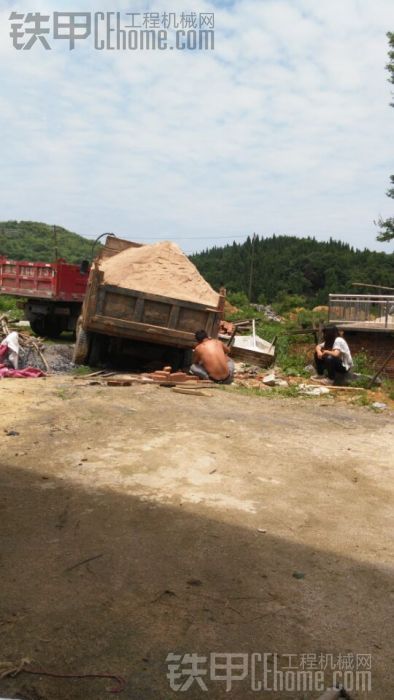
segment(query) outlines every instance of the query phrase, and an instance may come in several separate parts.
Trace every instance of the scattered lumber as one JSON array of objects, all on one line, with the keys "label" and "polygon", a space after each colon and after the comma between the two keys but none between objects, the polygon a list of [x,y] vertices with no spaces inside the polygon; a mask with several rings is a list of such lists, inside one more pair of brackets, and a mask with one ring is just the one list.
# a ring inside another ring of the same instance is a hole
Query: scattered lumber
[{"label": "scattered lumber", "polygon": [[192,390],[186,387],[173,387],[171,390],[172,392],[185,394],[190,395],[206,397],[211,397],[214,395],[206,391],[198,389]]},{"label": "scattered lumber", "polygon": [[[41,361],[46,371],[49,373],[50,369],[46,359],[42,351],[45,347],[43,339],[38,337],[34,337],[27,333],[22,331],[17,331],[20,345],[25,354],[27,350],[28,350],[37,356]],[[11,331],[8,318],[5,314],[0,317],[0,323],[1,333],[6,337]]]},{"label": "scattered lumber", "polygon": [[[366,391],[366,387],[359,387],[343,386],[339,386],[329,385],[325,387],[328,388],[331,392],[331,390],[338,391]],[[319,386],[317,383],[315,386]]]}]

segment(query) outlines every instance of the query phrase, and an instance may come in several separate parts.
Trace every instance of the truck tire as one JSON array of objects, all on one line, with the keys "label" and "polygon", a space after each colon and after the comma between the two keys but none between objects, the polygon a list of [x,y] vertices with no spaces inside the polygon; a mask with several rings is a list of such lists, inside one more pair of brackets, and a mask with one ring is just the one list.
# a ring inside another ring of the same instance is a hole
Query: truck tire
[{"label": "truck tire", "polygon": [[87,363],[89,354],[89,333],[85,331],[80,327],[77,330],[76,341],[73,354],[73,363],[77,365],[82,365]]},{"label": "truck tire", "polygon": [[50,338],[55,339],[59,337],[62,331],[61,325],[57,319],[50,318],[44,317],[38,317],[29,321],[32,329],[35,334],[41,337],[46,337]]},{"label": "truck tire", "polygon": [[42,318],[36,318],[32,320],[30,320],[30,326],[34,333],[39,336],[41,337],[45,335],[45,320]]},{"label": "truck tire", "polygon": [[102,347],[101,346],[101,336],[95,333],[91,335],[89,346],[89,356],[88,358],[89,362],[89,366],[96,367],[100,364]]},{"label": "truck tire", "polygon": [[45,331],[45,336],[49,338],[55,339],[59,337],[62,332],[61,324],[58,319],[54,318],[47,318],[44,325]]}]

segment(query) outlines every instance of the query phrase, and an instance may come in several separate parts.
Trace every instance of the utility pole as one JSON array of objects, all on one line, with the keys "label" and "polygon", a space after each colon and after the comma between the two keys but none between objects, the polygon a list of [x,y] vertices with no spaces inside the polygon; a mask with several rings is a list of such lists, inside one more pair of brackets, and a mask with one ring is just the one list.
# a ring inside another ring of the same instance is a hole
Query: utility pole
[{"label": "utility pole", "polygon": [[252,292],[253,279],[254,269],[254,250],[256,235],[254,231],[253,236],[251,242],[251,259],[250,268],[249,285],[249,289],[248,294],[249,302],[251,302]]},{"label": "utility pole", "polygon": [[56,225],[53,225],[54,247],[55,245],[55,263],[58,258],[58,241],[57,236]]}]

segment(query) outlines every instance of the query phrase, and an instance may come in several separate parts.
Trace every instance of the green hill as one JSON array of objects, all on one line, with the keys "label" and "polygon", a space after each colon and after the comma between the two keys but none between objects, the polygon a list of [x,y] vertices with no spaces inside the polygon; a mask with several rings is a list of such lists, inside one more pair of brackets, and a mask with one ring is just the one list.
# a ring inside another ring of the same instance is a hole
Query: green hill
[{"label": "green hill", "polygon": [[217,290],[223,283],[229,292],[241,292],[248,295],[253,256],[253,269],[251,291],[251,301],[264,303],[283,300],[287,295],[299,296],[298,303],[311,305],[326,304],[329,293],[371,293],[380,291],[359,287],[351,287],[353,281],[394,287],[394,255],[366,250],[357,250],[345,243],[330,239],[327,243],[318,241],[313,238],[300,238],[274,235],[268,238],[256,237],[253,245],[250,237],[242,244],[235,243],[222,247],[215,247],[190,257],[201,273]]},{"label": "green hill", "polygon": [[[0,223],[0,254],[13,259],[50,262],[54,261],[56,254],[55,234],[52,226],[42,223],[27,221],[5,221]],[[60,226],[56,226],[57,256],[63,258],[68,262],[79,263],[84,259],[90,259],[93,241],[71,232]]]},{"label": "green hill", "polygon": [[[249,238],[243,243],[235,243],[222,247],[213,247],[195,255],[191,259],[205,278],[217,289],[224,283],[229,292],[249,294],[250,275],[253,256],[253,269],[251,293],[251,300],[264,303],[283,300],[288,294],[298,298],[299,303],[313,305],[326,303],[329,292],[364,293],[372,290],[351,287],[352,281],[394,287],[394,255],[366,250],[357,250],[345,243],[332,240],[325,242],[318,241],[313,238],[301,238],[275,235],[269,238],[255,237],[254,242]],[[52,226],[42,223],[27,221],[0,221],[0,254],[15,259],[40,260],[50,262],[55,259],[55,238]],[[90,259],[93,241],[56,225],[57,254],[69,262],[79,263],[84,259]]]}]

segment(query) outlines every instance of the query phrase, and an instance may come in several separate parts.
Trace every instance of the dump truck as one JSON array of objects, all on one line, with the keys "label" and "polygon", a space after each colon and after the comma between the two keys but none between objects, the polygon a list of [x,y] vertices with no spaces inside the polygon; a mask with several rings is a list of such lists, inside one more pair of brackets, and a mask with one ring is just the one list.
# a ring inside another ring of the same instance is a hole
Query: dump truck
[{"label": "dump truck", "polygon": [[111,236],[107,238],[106,243],[92,264],[81,316],[78,321],[74,358],[75,364],[124,366],[128,369],[135,367],[147,367],[151,363],[169,364],[175,369],[190,364],[191,352],[195,344],[195,332],[203,328],[212,337],[217,337],[224,306],[224,297],[214,291],[201,276],[193,264],[176,245],[169,242],[147,245],[132,242]]},{"label": "dump truck", "polygon": [[80,314],[87,285],[89,270],[89,261],[84,261],[79,265],[67,263],[64,259],[59,259],[53,263],[12,260],[0,255],[0,293],[21,298],[19,305],[24,309],[25,317],[30,323],[31,328],[37,335],[55,338],[59,336],[62,331],[75,331],[77,321]]}]

